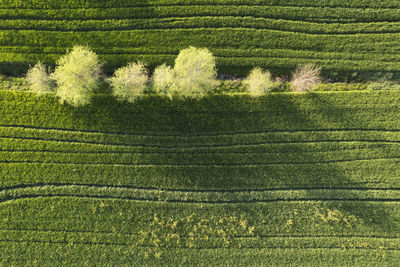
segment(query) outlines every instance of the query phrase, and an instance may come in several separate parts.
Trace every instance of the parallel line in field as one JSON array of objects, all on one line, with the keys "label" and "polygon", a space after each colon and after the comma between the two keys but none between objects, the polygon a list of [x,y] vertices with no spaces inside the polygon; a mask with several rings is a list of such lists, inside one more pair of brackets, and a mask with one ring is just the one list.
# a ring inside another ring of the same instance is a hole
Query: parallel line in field
[{"label": "parallel line in field", "polygon": [[[10,128],[25,129],[43,131],[65,132],[78,133],[88,133],[106,135],[114,135],[133,136],[166,137],[177,137],[188,138],[192,137],[223,136],[248,135],[260,134],[275,133],[299,133],[303,132],[307,133],[312,132],[349,132],[353,131],[372,132],[391,132],[400,133],[400,129],[387,129],[383,128],[379,129],[375,128],[336,128],[328,129],[330,128],[320,129],[269,129],[262,131],[253,131],[245,132],[247,131],[230,132],[212,133],[190,134],[185,135],[179,134],[164,134],[142,133],[111,132],[103,131],[75,129],[65,128],[41,127],[35,126],[23,125],[1,124],[0,128]],[[225,111],[230,113],[230,111]]]},{"label": "parallel line in field", "polygon": [[219,205],[230,204],[234,205],[239,204],[274,203],[283,202],[301,202],[299,203],[308,202],[352,202],[356,203],[360,202],[383,203],[400,203],[400,198],[372,198],[374,197],[366,198],[326,198],[306,197],[292,198],[294,199],[286,198],[260,199],[236,200],[211,200],[179,199],[160,199],[160,197],[155,196],[154,198],[144,197],[119,196],[105,195],[100,196],[79,194],[81,195],[69,194],[32,194],[23,194],[14,196],[10,196],[0,199],[0,204],[9,203],[19,200],[32,200],[40,198],[47,198],[51,199],[56,198],[70,198],[81,199],[104,200],[118,200],[138,202],[157,203],[174,203],[197,204],[202,204]]},{"label": "parallel line in field", "polygon": [[[385,64],[392,67],[393,64],[398,62],[397,60],[389,61],[391,60],[382,59],[377,62],[376,63],[377,59],[373,60],[367,58],[363,59],[355,59],[357,60],[349,59],[313,57],[308,57],[310,56],[304,57],[297,56],[295,57],[289,57],[276,55],[272,57],[263,57],[269,60],[277,59],[282,60],[313,60],[319,62],[319,64],[330,63],[335,62],[339,62],[343,63],[348,62],[352,64],[357,63],[365,62]],[[252,56],[229,57],[227,56],[216,56],[217,60],[227,60],[250,59],[259,59],[259,57],[250,55]],[[141,56],[163,56],[172,58],[176,57],[176,54],[141,54]],[[16,52],[8,53],[2,53],[5,54],[16,54],[21,55],[19,54],[32,55],[43,55],[43,53],[32,52],[22,53]],[[223,114],[228,112],[198,112],[198,114]],[[104,53],[103,56],[122,55],[121,53]],[[259,114],[261,112],[234,112],[238,113],[254,114],[253,113]],[[55,55],[61,55],[65,53],[54,53]],[[370,92],[367,90],[362,91],[355,91],[358,92]],[[126,54],[124,55],[137,55],[136,53],[134,54]],[[52,55],[54,54],[46,54],[48,55]],[[368,108],[372,110],[372,107]]]},{"label": "parallel line in field", "polygon": [[51,142],[55,142],[77,144],[100,145],[106,146],[127,147],[135,147],[167,149],[191,149],[196,148],[200,149],[205,148],[233,147],[248,146],[257,146],[271,144],[300,144],[323,143],[347,143],[351,142],[368,143],[376,143],[395,144],[399,144],[400,140],[397,141],[380,139],[382,140],[358,140],[354,139],[344,140],[318,140],[296,141],[269,141],[249,143],[224,144],[189,146],[191,145],[169,146],[158,145],[142,144],[133,144],[111,143],[89,142],[91,141],[73,140],[51,139],[46,138],[26,137],[4,136],[0,136],[0,138],[7,139],[26,140],[30,140]]},{"label": "parallel line in field", "polygon": [[[377,236],[369,235],[371,236],[359,235],[252,235],[207,235],[208,237],[215,238],[221,238],[225,237],[230,238],[247,239],[268,238],[275,239],[286,238],[293,239],[291,238],[302,239],[309,239],[328,238],[326,239],[334,238],[367,239],[382,239],[386,240],[395,239],[395,241],[400,241],[400,236]],[[107,231],[70,230],[66,229],[29,229],[23,228],[19,229],[15,228],[10,228],[6,229],[4,228],[0,228],[0,232],[41,232],[68,233],[75,234],[73,233],[103,234],[118,235],[116,234],[126,235],[143,236],[139,233],[125,232],[118,232],[118,233]],[[179,235],[179,237],[189,238],[190,237],[200,238],[205,236],[193,234],[195,235]],[[153,235],[160,237],[169,235],[165,234],[158,234],[154,233]]]},{"label": "parallel line in field", "polygon": [[[52,17],[48,15],[42,17],[38,15],[32,16],[30,15],[23,17],[16,15],[8,15],[0,14],[0,18],[4,20],[19,20],[23,19],[27,20],[44,21],[89,21],[96,20],[94,21],[109,20],[142,20],[159,18],[162,19],[168,19],[173,18],[178,16],[181,18],[189,18],[194,17],[189,14],[185,16],[181,14],[174,14],[170,16],[159,16],[155,17],[147,16],[124,16],[115,18],[110,16],[84,17],[70,18],[72,17]],[[397,20],[372,20],[368,21],[364,19],[358,20],[353,19],[333,18],[326,19],[322,18],[314,17],[315,18],[310,17],[306,19],[298,19],[294,18],[282,17],[271,16],[267,14],[263,15],[256,16],[250,13],[236,16],[228,15],[227,16],[242,18],[248,17],[256,19],[284,20],[289,22],[298,23],[304,22],[305,23],[330,24],[339,24],[343,25],[354,24],[360,24],[383,23],[395,23],[400,22]],[[222,15],[215,15],[208,13],[202,14],[196,14],[197,17],[218,17]]]},{"label": "parallel line in field", "polygon": [[[322,5],[289,5],[285,4],[273,5],[266,3],[262,5],[239,3],[219,3],[215,4],[203,3],[199,3],[197,2],[194,4],[189,1],[189,2],[177,4],[141,4],[129,6],[124,6],[94,7],[72,7],[50,8],[45,8],[45,9],[38,7],[39,8],[29,7],[31,8],[17,7],[17,9],[28,10],[42,10],[47,11],[74,10],[89,10],[114,9],[142,9],[146,8],[169,7],[186,7],[190,8],[197,7],[212,7],[217,9],[219,7],[229,7],[233,6],[238,7],[252,7],[257,8],[270,7],[296,9],[314,9],[323,8],[337,10],[337,9],[344,10],[348,9],[349,10],[359,9],[363,11],[365,10],[369,10],[373,11],[377,10],[392,11],[394,7],[375,7],[377,6],[370,7],[367,5],[357,7],[353,6],[329,5],[330,6]],[[16,7],[1,7],[0,10],[15,10]]]},{"label": "parallel line in field", "polygon": [[400,34],[400,31],[373,32],[367,32],[337,33],[331,33],[327,32],[323,33],[317,33],[285,30],[279,29],[258,28],[241,26],[239,27],[230,26],[228,27],[213,27],[209,26],[207,27],[203,26],[197,27],[192,26],[190,27],[180,27],[158,28],[153,28],[129,29],[112,29],[108,30],[100,29],[90,29],[92,30],[78,29],[71,30],[51,29],[0,29],[1,32],[25,31],[42,32],[57,32],[61,33],[70,32],[125,32],[158,31],[183,30],[188,31],[192,30],[213,29],[219,30],[220,29],[228,30],[233,29],[240,29],[256,31],[263,31],[283,33],[290,33],[309,36],[317,36],[321,37],[328,36],[338,36],[361,35],[365,36],[370,35],[379,35],[396,34]]},{"label": "parallel line in field", "polygon": [[396,8],[400,8],[400,6],[394,5],[392,6],[380,7],[365,5],[356,6],[342,5],[334,4],[336,5],[303,5],[305,4],[291,5],[281,3],[278,5],[272,5],[266,3],[262,5],[249,4],[243,3],[220,3],[212,5],[208,3],[201,3],[197,2],[194,4],[189,1],[185,3],[175,4],[141,4],[118,6],[105,6],[75,7],[46,8],[38,7],[17,7],[19,6],[11,7],[1,7],[0,10],[13,10],[17,8],[24,10],[43,10],[47,11],[58,10],[73,10],[108,9],[122,9],[131,8],[129,9],[142,8],[173,7],[191,7],[196,6],[201,7],[205,6],[210,7],[228,7],[232,6],[239,7],[276,7],[300,9],[306,8],[311,9],[323,8],[336,9],[347,9],[351,10],[358,9],[363,10],[367,9],[372,10],[385,10],[390,11]]},{"label": "parallel line in field", "polygon": [[334,200],[341,201],[394,201],[400,199],[400,188],[392,189],[382,189],[376,190],[365,188],[359,190],[355,188],[346,190],[334,188],[330,189],[286,189],[280,190],[276,189],[254,190],[241,190],[228,192],[223,190],[215,191],[200,191],[164,189],[148,189],[129,187],[113,186],[83,185],[55,185],[47,184],[45,185],[20,185],[9,188],[0,189],[0,202],[12,201],[19,199],[45,197],[69,197],[103,199],[122,199],[140,201],[152,201],[177,203],[181,202],[186,203],[212,203],[226,204],[249,203],[263,203],[283,201],[287,202],[292,201],[330,201]]},{"label": "parallel line in field", "polygon": [[[346,59],[333,57],[329,58],[323,58],[323,56],[318,57],[304,56],[289,56],[291,57],[283,56],[276,55],[272,57],[265,56],[263,59],[270,60],[276,59],[279,60],[304,60],[313,60],[314,62],[318,62],[318,64],[339,63],[343,64],[347,62],[351,64],[360,63],[366,64],[367,63],[385,65],[392,69],[397,66],[398,60],[394,59],[371,59],[367,58],[363,59]],[[176,54],[141,54],[139,55],[135,53],[134,54],[114,53],[105,53],[101,56],[108,57],[117,55],[126,56],[150,56],[148,57],[157,56],[162,56],[167,57],[171,60],[176,57]],[[216,56],[216,59],[222,61],[221,64],[224,64],[223,60],[256,60],[261,58],[259,57],[251,55],[249,56],[232,57],[222,56]],[[7,52],[2,54],[27,55],[32,55],[36,56],[45,55],[61,55],[65,53],[55,53],[47,54],[32,52],[23,53],[18,52],[14,52],[10,53]],[[199,112],[196,114],[212,114],[217,115],[221,114],[225,114],[228,112]],[[232,112],[235,113],[245,113],[250,115],[253,114],[258,114],[261,112]],[[354,92],[363,92],[367,93],[371,91],[365,90],[357,90]],[[367,109],[372,109],[375,107],[368,107]],[[2,62],[10,63],[9,61],[4,61]],[[393,109],[395,107],[388,107]],[[358,65],[357,68],[361,68]],[[0,51],[0,56],[2,53]],[[232,63],[228,63],[228,65]],[[240,93],[236,94],[239,95]]]},{"label": "parallel line in field", "polygon": [[[280,18],[274,17],[266,17],[254,16],[254,14],[237,15],[221,14],[212,14],[208,13],[206,14],[196,14],[192,16],[187,16],[179,14],[175,16],[165,17],[166,16],[160,17],[159,16],[153,17],[136,17],[130,18],[126,17],[94,18],[75,18],[66,18],[65,20],[70,22],[77,21],[103,22],[106,21],[153,21],[158,22],[158,19],[161,23],[164,19],[167,22],[172,22],[170,20],[188,19],[203,18],[225,18],[236,19],[234,18],[243,19],[263,20],[272,21],[277,21],[291,23],[318,24],[327,25],[334,24],[343,25],[354,24],[354,26],[368,24],[385,24],[389,23],[398,24],[398,21],[373,21],[369,22],[365,21],[349,22],[314,22],[306,20],[297,20],[284,17]],[[50,22],[55,20],[47,18],[21,18],[18,17],[14,18],[8,18],[4,20],[11,21],[46,21]],[[310,18],[313,19],[319,19],[317,18]],[[55,19],[60,20],[62,19]]]},{"label": "parallel line in field", "polygon": [[[343,246],[335,247],[329,246],[325,247],[321,246],[315,247],[295,247],[285,246],[263,247],[255,247],[245,246],[240,249],[257,249],[255,250],[264,249],[284,249],[305,250],[326,249],[330,250],[335,249],[340,250],[344,250]],[[204,247],[177,247],[171,246],[163,247],[152,245],[135,244],[134,246],[137,247],[164,249],[170,250],[171,249],[177,249],[200,250],[208,250],[221,249],[225,250],[230,249],[239,249],[236,247],[214,247],[210,246]],[[4,239],[0,239],[0,242],[19,243],[35,243],[56,244],[60,244],[71,245],[71,243],[67,241],[59,241],[37,240],[28,239],[22,240]],[[74,241],[73,244],[86,245],[102,245],[125,246],[132,246],[132,244],[121,243],[111,242],[84,242]],[[394,248],[376,248],[354,247],[346,247],[347,250],[355,250],[378,251],[400,251],[400,249]]]},{"label": "parallel line in field", "polygon": [[400,30],[372,31],[374,30],[366,31],[367,30],[361,31],[339,31],[335,32],[325,31],[310,31],[298,29],[299,30],[280,29],[276,27],[268,27],[268,23],[262,27],[260,26],[245,26],[247,25],[235,26],[232,25],[228,26],[192,26],[188,27],[168,25],[167,22],[165,26],[155,27],[141,27],[139,28],[132,26],[109,27],[98,29],[92,27],[91,29],[81,28],[78,27],[69,29],[58,28],[56,29],[52,28],[40,27],[15,27],[11,28],[5,27],[0,26],[0,31],[30,31],[53,32],[108,32],[135,31],[144,30],[142,31],[159,30],[169,30],[173,29],[177,30],[182,29],[188,30],[195,29],[241,29],[264,30],[271,30],[281,32],[294,33],[298,33],[310,35],[346,35],[361,34],[365,35],[370,34],[399,34]]},{"label": "parallel line in field", "polygon": [[[344,61],[348,60],[355,61],[370,61],[370,59],[364,59],[365,54],[358,55],[362,58],[351,59],[353,58],[347,59],[342,57],[348,56],[353,57],[357,54],[353,54],[344,52],[328,52],[327,55],[319,52],[315,52],[316,54],[307,55],[307,57],[301,55],[293,55],[290,57],[279,57],[279,54],[274,56],[274,58],[293,58],[291,59],[307,58],[321,60],[340,60]],[[171,56],[175,57],[179,52],[169,52],[162,53],[156,52],[124,51],[120,51],[111,51],[99,52],[102,56],[119,55],[123,55],[140,56],[144,55],[149,56]],[[65,53],[65,51],[61,52],[43,51],[31,51],[17,50],[15,49],[11,51],[0,51],[0,53],[9,54],[25,54],[50,55],[61,55]],[[230,56],[215,54],[215,57],[221,59],[241,58],[246,59],[255,59],[260,57],[256,55],[250,55]],[[396,62],[396,58],[384,58],[379,59],[384,62]],[[303,52],[307,53],[311,51],[303,50],[288,49],[286,50],[297,52]],[[268,51],[274,51],[271,53],[281,53],[281,49],[271,49]],[[366,55],[376,56],[379,53],[373,52],[368,52]],[[394,54],[387,53],[381,57],[389,56]],[[223,112],[215,112],[215,114],[219,114]],[[251,112],[245,112],[249,114],[254,114]],[[368,106],[373,106],[373,104],[368,104]],[[210,112],[200,112],[203,113],[212,113]],[[267,56],[271,57],[271,55],[263,55]],[[356,91],[360,93],[360,90]],[[261,113],[259,112],[253,112],[256,113]],[[394,55],[396,57],[399,55]],[[342,58],[338,58],[341,56]]]},{"label": "parallel line in field", "polygon": [[34,150],[28,149],[24,150],[20,149],[0,149],[0,152],[17,153],[35,153],[74,154],[113,154],[117,155],[119,154],[142,155],[167,155],[171,154],[173,155],[177,154],[192,155],[202,154],[225,155],[230,155],[243,154],[247,155],[272,154],[286,154],[309,153],[323,153],[327,152],[348,151],[361,150],[378,149],[379,147],[345,148],[341,148],[340,147],[333,149],[316,150],[286,151],[260,151],[256,152],[236,151],[211,151],[213,150],[205,151],[159,151],[155,152],[145,151],[87,151],[65,150]]},{"label": "parallel line in field", "polygon": [[227,190],[215,190],[209,189],[205,190],[199,189],[178,189],[166,188],[144,187],[121,185],[90,184],[59,183],[37,183],[33,184],[21,184],[13,186],[5,187],[0,187],[0,192],[11,190],[29,189],[42,188],[94,188],[98,190],[107,190],[111,189],[116,190],[127,190],[148,191],[157,193],[162,192],[198,193],[246,193],[250,194],[253,192],[300,192],[304,191],[308,192],[327,191],[359,191],[363,192],[368,191],[400,191],[400,188],[394,188],[390,187],[386,188],[376,188],[368,187],[370,188],[360,187],[324,187],[302,188],[296,188],[292,187],[288,188],[269,188],[259,189],[255,188],[253,189]]},{"label": "parallel line in field", "polygon": [[[214,18],[247,19],[273,21],[292,23],[316,24],[327,25],[335,24],[340,25],[347,25],[351,24],[355,26],[359,25],[372,24],[398,24],[398,21],[373,21],[369,22],[365,21],[349,22],[344,22],[340,21],[336,22],[324,22],[292,19],[284,17],[280,18],[274,17],[258,16],[254,16],[254,14],[248,14],[237,16],[233,15],[211,14],[208,13],[203,15],[201,14],[196,14],[193,16],[173,16],[169,17],[165,16],[161,17],[151,17],[153,18],[145,17],[142,18],[138,17],[129,18],[127,17],[117,18],[119,17],[111,18],[75,18],[66,18],[65,20],[69,22],[80,21],[95,22],[114,21],[139,21],[137,22],[145,21],[164,22],[169,23],[171,20],[205,18],[209,18],[216,19]],[[50,22],[55,20],[49,18],[21,18],[17,17],[15,18],[8,18],[3,20],[12,21],[46,21]],[[314,19],[319,19],[317,18],[311,18]],[[55,19],[60,20],[62,19]]]},{"label": "parallel line in field", "polygon": [[[246,49],[232,48],[208,47],[214,51],[215,56],[223,58],[225,56],[221,54],[221,51],[231,51],[235,52],[240,51],[250,52],[253,51],[274,52],[279,51],[280,53],[291,52],[302,52],[306,53],[321,54],[323,57],[323,54],[328,53],[348,55],[365,55],[365,53],[360,54],[347,52],[342,52],[334,50],[324,50],[324,52],[319,52],[312,49],[306,49],[286,48],[282,49],[278,48],[259,48],[252,50]],[[30,52],[34,53],[51,54],[64,54],[69,47],[64,47],[60,46],[56,47],[52,46],[27,46],[24,44],[19,45],[15,44],[11,46],[0,46],[1,51],[5,53],[13,53],[13,48],[14,49],[17,48],[21,50],[14,50],[19,53],[23,53]],[[110,49],[106,52],[107,48],[101,47],[92,47],[92,49],[100,53],[105,55],[110,54],[136,54],[140,55],[144,54],[151,55],[172,55],[176,56],[180,51],[170,47],[164,50],[139,50],[141,49],[133,50],[129,49],[129,47],[118,47],[122,50],[114,50]],[[370,51],[366,54],[378,55],[382,53],[381,52]],[[398,54],[393,52],[388,51],[385,55],[389,55],[398,56]],[[55,51],[42,51],[45,49],[60,49]],[[256,57],[256,55],[243,55],[244,58],[249,57]],[[33,49],[38,49],[39,47],[40,51],[30,51]],[[215,49],[219,49],[219,52],[214,50]],[[374,104],[368,103],[369,106]],[[27,49],[22,51],[22,48]],[[7,51],[8,48],[11,51]],[[382,106],[382,103],[378,104]]]},{"label": "parallel line in field", "polygon": [[66,165],[87,165],[110,166],[121,166],[144,167],[203,167],[251,167],[264,166],[277,165],[299,165],[322,164],[339,163],[354,162],[358,162],[362,161],[364,162],[382,160],[400,160],[400,156],[396,157],[383,157],[363,159],[356,159],[336,160],[313,162],[274,162],[266,163],[262,162],[252,163],[231,163],[227,164],[215,163],[194,164],[178,163],[144,163],[140,164],[130,163],[112,163],[106,162],[102,163],[82,162],[66,162],[50,161],[46,162],[42,161],[31,161],[1,160],[0,164],[35,164]]}]

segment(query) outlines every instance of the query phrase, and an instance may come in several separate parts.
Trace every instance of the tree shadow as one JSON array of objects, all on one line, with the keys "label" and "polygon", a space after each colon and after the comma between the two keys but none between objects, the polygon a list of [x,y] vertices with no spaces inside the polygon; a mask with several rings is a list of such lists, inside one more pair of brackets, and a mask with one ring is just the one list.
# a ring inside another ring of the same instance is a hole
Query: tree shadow
[{"label": "tree shadow", "polygon": [[[337,161],[320,158],[319,163],[307,164],[307,157],[312,151],[312,145],[319,142],[313,135],[323,136],[326,131],[335,137],[335,130],[347,130],[355,128],[369,128],[369,118],[362,118],[362,111],[357,112],[354,99],[338,106],[334,94],[308,93],[310,94],[272,94],[258,99],[245,96],[210,96],[203,99],[169,99],[157,96],[148,96],[141,98],[134,104],[122,103],[109,96],[96,96],[92,105],[79,109],[74,109],[74,120],[87,129],[108,132],[165,135],[192,136],[217,136],[225,133],[234,141],[235,134],[250,133],[256,135],[260,133],[273,133],[276,139],[284,140],[289,136],[294,136],[300,133],[311,143],[302,147],[302,141],[292,141],[300,158],[304,158],[304,162],[293,162],[293,164],[276,164],[253,166],[210,166],[200,167],[193,171],[194,167],[170,168],[174,170],[157,173],[163,180],[158,184],[159,188],[167,188],[172,185],[178,189],[201,190],[267,190],[282,189],[287,190],[300,189],[306,191],[309,198],[315,197],[315,189],[340,190],[356,190],[356,192],[365,192],[372,188],[383,191],[386,184],[362,177],[370,171],[377,173],[379,165],[369,166],[369,162],[356,158],[350,159],[360,163],[354,164],[346,163],[346,159]],[[325,202],[328,210],[336,210],[360,219],[374,231],[383,232],[389,236],[396,228],[395,219],[379,200],[350,202],[351,199],[343,200],[338,197]],[[266,138],[261,141],[267,144],[280,143]],[[218,165],[223,156],[216,156],[213,161]],[[178,176],[183,178],[172,182],[167,180]],[[286,146],[286,151],[280,152],[291,153],[291,146]],[[336,143],[334,139],[325,144]],[[380,125],[372,122],[376,128]],[[336,148],[339,152],[341,147]]]}]

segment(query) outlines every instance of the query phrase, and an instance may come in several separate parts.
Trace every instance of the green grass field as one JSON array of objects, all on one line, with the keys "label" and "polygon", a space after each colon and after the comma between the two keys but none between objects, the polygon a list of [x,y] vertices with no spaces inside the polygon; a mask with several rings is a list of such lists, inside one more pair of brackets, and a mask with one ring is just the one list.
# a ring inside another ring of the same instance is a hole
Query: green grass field
[{"label": "green grass field", "polygon": [[377,75],[382,72],[400,73],[399,55],[400,43],[399,2],[392,0],[379,1],[365,0],[289,0],[150,0],[132,1],[110,0],[70,1],[0,0],[0,72],[17,75],[26,72],[29,65],[33,65],[39,60],[52,65],[68,49],[77,44],[89,45],[106,63],[105,70],[109,72],[131,61],[142,60],[151,68],[166,62],[171,64],[180,50],[191,45],[198,47],[208,47],[217,56],[217,66],[220,73],[246,76],[251,68],[258,66],[267,68],[277,75],[289,74],[298,64],[314,63],[322,67],[325,75],[343,80],[358,76],[371,77],[371,73]]},{"label": "green grass field", "polygon": [[257,99],[242,94],[209,96],[198,100],[169,99],[147,95],[134,104],[122,104],[105,95],[97,95],[90,106],[79,108],[62,105],[52,96],[37,97],[27,92],[0,90],[0,264],[9,265],[165,265],[308,266],[396,266],[400,260],[400,118],[399,113],[400,91],[369,91],[294,93],[273,93]]}]

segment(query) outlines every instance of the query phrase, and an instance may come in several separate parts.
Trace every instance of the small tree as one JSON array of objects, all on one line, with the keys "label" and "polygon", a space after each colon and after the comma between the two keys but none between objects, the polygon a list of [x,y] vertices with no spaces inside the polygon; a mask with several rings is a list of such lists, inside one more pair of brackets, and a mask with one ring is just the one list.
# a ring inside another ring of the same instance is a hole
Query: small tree
[{"label": "small tree", "polygon": [[147,71],[144,65],[140,62],[136,63],[130,63],[126,66],[116,70],[113,77],[108,79],[110,84],[113,89],[113,95],[119,100],[133,103],[140,96],[141,96],[146,88],[146,84],[148,80],[148,76]]},{"label": "small tree", "polygon": [[175,73],[175,87],[179,94],[186,96],[202,96],[213,89],[218,83],[216,79],[217,74],[215,60],[211,52],[207,48],[200,49],[190,46],[190,47],[181,51],[175,61],[174,71]]},{"label": "small tree", "polygon": [[101,73],[101,65],[97,55],[87,47],[83,46],[74,46],[72,50],[60,58],[57,62],[57,67],[51,77],[55,80],[58,86],[56,95],[60,98],[60,102],[62,103],[66,102],[74,106],[81,106],[89,103],[92,94],[99,84]]},{"label": "small tree", "polygon": [[30,90],[35,93],[39,95],[51,93],[54,93],[54,84],[52,80],[50,78],[47,72],[45,65],[43,64],[39,61],[35,66],[29,69],[26,75],[26,79],[30,87]]},{"label": "small tree", "polygon": [[291,87],[293,91],[302,92],[311,91],[314,86],[320,83],[321,83],[322,79],[321,80],[320,74],[321,68],[317,67],[312,64],[307,64],[297,67],[297,68],[294,73],[291,82]]},{"label": "small tree", "polygon": [[263,71],[261,68],[257,67],[251,71],[249,75],[243,82],[246,86],[251,96],[260,96],[271,90],[274,85],[274,84],[271,78],[271,73],[268,71]]},{"label": "small tree", "polygon": [[153,90],[157,93],[166,95],[171,98],[174,92],[173,90],[174,86],[175,74],[173,69],[165,64],[162,65],[157,67],[154,71],[152,79],[153,85]]}]

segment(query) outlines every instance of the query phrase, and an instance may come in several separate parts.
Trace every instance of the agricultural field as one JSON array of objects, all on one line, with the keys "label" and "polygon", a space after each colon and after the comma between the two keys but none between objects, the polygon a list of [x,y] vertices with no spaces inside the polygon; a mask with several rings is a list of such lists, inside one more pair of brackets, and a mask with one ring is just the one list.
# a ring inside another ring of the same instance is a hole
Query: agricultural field
[{"label": "agricultural field", "polygon": [[77,108],[59,104],[54,96],[37,96],[27,92],[0,90],[0,264],[23,265],[94,265],[216,265],[258,266],[263,265],[396,266],[400,259],[400,138],[398,109],[400,91],[368,91],[292,93],[272,93],[257,99],[244,94],[208,96],[201,99],[169,99],[156,96],[145,96],[133,104],[121,104],[109,95],[96,95],[91,105]]},{"label": "agricultural field", "polygon": [[35,64],[39,60],[51,65],[68,49],[77,44],[88,45],[106,62],[105,69],[110,72],[128,62],[140,60],[144,62],[151,68],[166,62],[171,63],[180,50],[191,45],[198,47],[208,47],[217,58],[217,67],[221,73],[245,76],[251,68],[258,66],[267,68],[275,74],[289,74],[298,64],[313,63],[322,67],[325,76],[341,80],[347,80],[357,77],[369,77],[373,74],[391,73],[398,76],[400,72],[399,38],[400,28],[400,2],[393,0],[378,1],[372,0],[215,0],[141,0],[135,1],[101,0],[76,1],[0,0],[0,72],[16,75],[26,72],[28,66]]},{"label": "agricultural field", "polygon": [[307,266],[397,266],[400,261],[400,56],[400,2],[396,0],[285,0],[63,0],[0,0],[0,266]]}]

